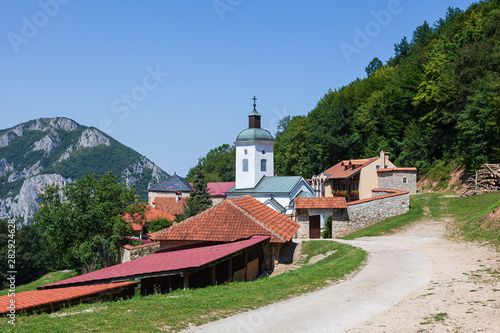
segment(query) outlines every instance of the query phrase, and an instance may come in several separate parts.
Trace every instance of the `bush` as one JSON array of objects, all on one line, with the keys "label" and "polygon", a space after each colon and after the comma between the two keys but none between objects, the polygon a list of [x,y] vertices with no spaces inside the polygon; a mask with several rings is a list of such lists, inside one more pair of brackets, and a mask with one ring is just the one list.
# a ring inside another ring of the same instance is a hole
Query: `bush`
[{"label": "bush", "polygon": [[330,214],[325,220],[325,227],[322,233],[322,237],[325,238],[332,238],[332,217]]}]

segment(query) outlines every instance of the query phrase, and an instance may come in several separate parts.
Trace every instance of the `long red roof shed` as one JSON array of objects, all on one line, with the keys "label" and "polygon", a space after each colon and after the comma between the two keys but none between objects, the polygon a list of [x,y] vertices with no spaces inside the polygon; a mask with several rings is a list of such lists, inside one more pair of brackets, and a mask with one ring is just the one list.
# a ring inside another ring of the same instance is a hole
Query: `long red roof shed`
[{"label": "long red roof shed", "polygon": [[39,287],[39,289],[52,288],[56,288],[64,286],[70,286],[111,282],[145,278],[153,276],[178,274],[183,271],[200,267],[221,259],[235,254],[244,249],[265,241],[269,239],[269,236],[253,236],[251,238],[230,243],[165,252],[156,253],[151,255],[113,266]]}]

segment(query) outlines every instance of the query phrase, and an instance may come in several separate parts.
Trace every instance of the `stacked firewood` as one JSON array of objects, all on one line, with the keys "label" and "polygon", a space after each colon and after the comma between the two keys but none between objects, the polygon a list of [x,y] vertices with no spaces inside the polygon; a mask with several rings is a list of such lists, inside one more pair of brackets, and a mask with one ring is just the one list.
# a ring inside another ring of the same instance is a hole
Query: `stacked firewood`
[{"label": "stacked firewood", "polygon": [[500,164],[485,164],[477,171],[473,177],[471,177],[466,181],[467,187],[465,191],[461,196],[468,196],[488,192],[496,191],[500,190]]}]

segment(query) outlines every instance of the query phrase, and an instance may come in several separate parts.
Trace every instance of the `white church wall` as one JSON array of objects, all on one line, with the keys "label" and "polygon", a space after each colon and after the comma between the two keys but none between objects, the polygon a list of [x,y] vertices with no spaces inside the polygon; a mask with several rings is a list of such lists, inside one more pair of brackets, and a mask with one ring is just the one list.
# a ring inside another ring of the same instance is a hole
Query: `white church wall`
[{"label": "white church wall", "polygon": [[[236,189],[253,188],[260,180],[263,176],[274,177],[274,168],[273,145],[275,143],[270,142],[266,144],[260,144],[253,142],[248,142],[248,144],[243,144],[239,143],[236,147]],[[261,160],[266,158],[266,171],[261,171]],[[248,170],[244,172],[244,162],[245,158],[248,162]]]}]

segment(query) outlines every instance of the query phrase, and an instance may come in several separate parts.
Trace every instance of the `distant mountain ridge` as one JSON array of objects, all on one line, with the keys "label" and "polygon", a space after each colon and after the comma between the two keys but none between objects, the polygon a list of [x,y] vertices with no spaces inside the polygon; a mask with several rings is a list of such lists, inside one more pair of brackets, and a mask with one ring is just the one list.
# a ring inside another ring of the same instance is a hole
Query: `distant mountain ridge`
[{"label": "distant mountain ridge", "polygon": [[38,201],[38,196],[46,185],[56,183],[63,186],[77,178],[81,177],[87,172],[102,174],[111,171],[130,187],[134,187],[142,198],[147,198],[147,188],[166,179],[169,175],[144,156],[95,128],[81,125],[70,119],[61,117],[41,118],[23,123],[11,128],[0,131],[0,219],[23,218],[26,224],[37,209]]}]

